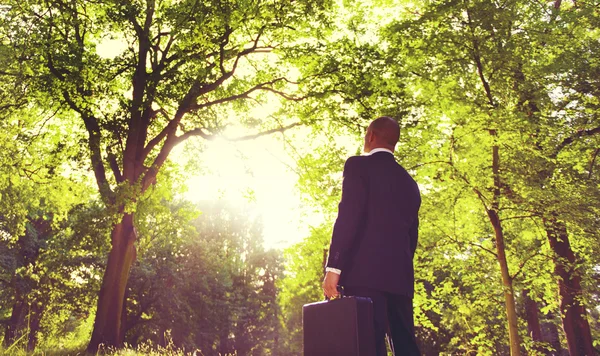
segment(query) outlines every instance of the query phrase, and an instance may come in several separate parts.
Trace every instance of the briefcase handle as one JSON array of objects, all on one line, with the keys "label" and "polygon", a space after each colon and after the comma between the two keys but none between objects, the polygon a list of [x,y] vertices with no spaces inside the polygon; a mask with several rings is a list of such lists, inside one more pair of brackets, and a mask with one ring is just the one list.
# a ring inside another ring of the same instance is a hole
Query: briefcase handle
[{"label": "briefcase handle", "polygon": [[332,301],[346,297],[345,296],[344,291],[344,287],[340,285],[337,286],[337,290],[339,293],[339,297],[335,297],[330,299],[330,298],[326,296],[325,299],[327,301]]}]

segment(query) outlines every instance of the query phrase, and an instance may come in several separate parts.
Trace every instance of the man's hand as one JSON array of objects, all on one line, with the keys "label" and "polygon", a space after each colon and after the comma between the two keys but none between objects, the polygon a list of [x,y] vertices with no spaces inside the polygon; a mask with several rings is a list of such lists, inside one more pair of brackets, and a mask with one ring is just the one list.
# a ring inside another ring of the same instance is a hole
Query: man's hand
[{"label": "man's hand", "polygon": [[322,285],[324,293],[327,298],[334,298],[339,296],[339,291],[338,293],[337,287],[340,277],[340,275],[333,272],[327,272],[325,276],[325,278]]}]

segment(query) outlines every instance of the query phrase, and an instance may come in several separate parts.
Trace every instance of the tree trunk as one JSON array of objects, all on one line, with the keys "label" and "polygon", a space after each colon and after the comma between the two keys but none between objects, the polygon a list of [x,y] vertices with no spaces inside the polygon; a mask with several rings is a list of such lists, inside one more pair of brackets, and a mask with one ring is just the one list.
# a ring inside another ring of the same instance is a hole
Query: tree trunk
[{"label": "tree trunk", "polygon": [[42,316],[44,312],[44,305],[38,302],[34,302],[31,306],[29,310],[29,331],[27,349],[29,352],[33,352],[37,344],[38,338],[38,334],[40,327]]},{"label": "tree trunk", "polygon": [[27,337],[26,349],[31,352],[34,350],[37,343],[37,334],[40,328],[41,319],[43,311],[43,307],[36,302],[33,302],[30,306],[25,298],[17,295],[17,300],[13,305],[11,316],[7,324],[5,332],[4,343],[5,347],[8,347],[18,340]]},{"label": "tree trunk", "polygon": [[95,322],[91,340],[87,348],[88,352],[96,353],[100,345],[118,347],[122,346],[124,333],[124,326],[122,315],[124,307],[124,297],[130,270],[136,256],[135,242],[136,234],[133,223],[133,213],[124,214],[122,221],[113,228],[111,235],[112,246],[109,255],[98,300]]},{"label": "tree trunk", "polygon": [[488,215],[494,228],[497,254],[497,259],[499,263],[501,272],[507,317],[509,333],[510,351],[511,356],[515,356],[520,355],[520,339],[518,333],[518,328],[517,313],[512,282],[512,278],[509,273],[505,251],[504,238],[500,220],[495,210],[488,210]]},{"label": "tree trunk", "polygon": [[[493,197],[491,207],[486,209],[490,221],[494,229],[497,260],[500,266],[507,317],[509,333],[510,351],[511,356],[515,356],[520,355],[520,340],[518,332],[518,323],[516,306],[512,282],[512,278],[509,273],[505,250],[505,242],[500,219],[498,215],[501,190],[499,152],[499,148],[497,145],[492,146],[492,167],[494,186]],[[490,130],[490,134],[495,138],[497,134],[496,130]]]},{"label": "tree trunk", "polygon": [[229,348],[228,331],[226,330],[228,332],[224,332],[220,334],[219,341],[219,354],[221,355],[225,355],[229,353]]},{"label": "tree trunk", "polygon": [[24,298],[17,293],[16,299],[13,305],[10,319],[9,319],[5,329],[4,342],[5,347],[8,347],[14,343],[21,336],[19,331],[23,329],[25,310],[26,312],[26,302]]},{"label": "tree trunk", "polygon": [[575,256],[571,248],[565,223],[559,221],[555,218],[544,218],[544,224],[551,249],[553,250],[554,254],[555,273],[558,277],[559,293],[560,299],[559,304],[563,328],[567,341],[569,353],[573,356],[594,355],[597,354],[593,347],[590,327],[587,318],[587,313],[585,308],[581,299],[582,294],[581,279],[576,267],[576,261]]},{"label": "tree trunk", "polygon": [[[34,298],[32,292],[39,291],[40,286],[40,282],[36,281],[29,276],[24,276],[16,273],[12,278],[11,284],[15,287],[15,295],[10,319],[7,321],[4,339],[4,344],[8,346],[16,341],[26,337],[29,338],[25,344],[29,350],[33,350],[30,345],[34,347],[37,340],[37,333],[39,329],[40,319],[43,308],[37,304],[45,305],[47,301]],[[19,267],[29,266],[35,268],[39,258],[42,241],[47,241],[52,234],[51,221],[43,218],[38,218],[33,220],[29,220],[25,234],[19,237],[17,254],[20,258],[17,265]]]},{"label": "tree trunk", "polygon": [[563,355],[563,349],[561,344],[560,339],[559,331],[557,325],[554,321],[556,319],[554,315],[549,312],[545,317],[546,321],[542,323],[542,327],[544,339],[547,340],[550,345],[553,349],[554,352],[548,353],[554,355]]},{"label": "tree trunk", "polygon": [[534,343],[536,343],[534,346],[534,350],[541,352],[545,352],[543,348],[537,343],[542,343],[543,341],[542,333],[539,318],[539,309],[537,303],[529,297],[529,290],[525,288],[523,291],[523,301],[525,312],[525,317],[526,317],[528,333]]}]

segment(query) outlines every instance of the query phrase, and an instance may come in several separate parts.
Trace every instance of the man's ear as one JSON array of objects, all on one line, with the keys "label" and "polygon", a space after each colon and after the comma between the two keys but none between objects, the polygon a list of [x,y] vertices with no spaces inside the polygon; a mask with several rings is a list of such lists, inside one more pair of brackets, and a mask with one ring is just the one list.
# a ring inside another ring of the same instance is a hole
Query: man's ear
[{"label": "man's ear", "polygon": [[373,131],[371,131],[367,133],[367,141],[369,142],[373,142],[375,139]]}]

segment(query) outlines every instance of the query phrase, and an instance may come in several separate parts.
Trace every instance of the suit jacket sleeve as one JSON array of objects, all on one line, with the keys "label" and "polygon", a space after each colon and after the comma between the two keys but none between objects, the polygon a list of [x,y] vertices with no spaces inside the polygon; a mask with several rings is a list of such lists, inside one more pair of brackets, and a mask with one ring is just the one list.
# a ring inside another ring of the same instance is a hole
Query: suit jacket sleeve
[{"label": "suit jacket sleeve", "polygon": [[342,270],[348,258],[348,253],[356,238],[361,221],[365,218],[365,214],[367,201],[367,182],[364,176],[365,172],[361,169],[359,157],[351,157],[346,161],[343,174],[342,197],[338,207],[338,216],[334,225],[333,233],[326,267],[336,268]]},{"label": "suit jacket sleeve", "polygon": [[412,257],[414,257],[418,241],[418,233],[419,221],[418,216],[413,223],[409,231],[410,245],[411,247]]}]

